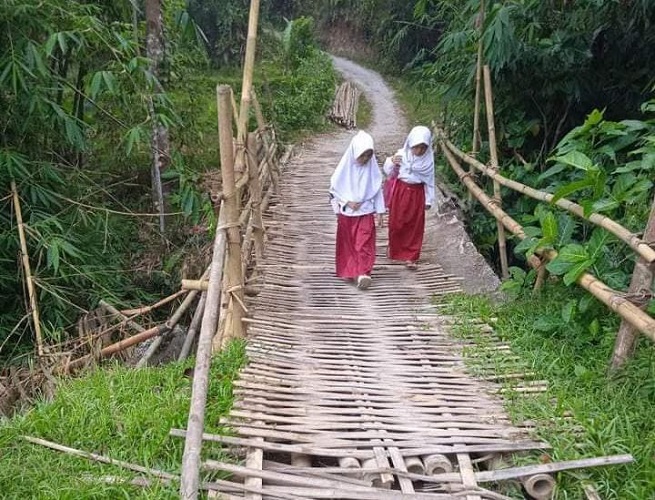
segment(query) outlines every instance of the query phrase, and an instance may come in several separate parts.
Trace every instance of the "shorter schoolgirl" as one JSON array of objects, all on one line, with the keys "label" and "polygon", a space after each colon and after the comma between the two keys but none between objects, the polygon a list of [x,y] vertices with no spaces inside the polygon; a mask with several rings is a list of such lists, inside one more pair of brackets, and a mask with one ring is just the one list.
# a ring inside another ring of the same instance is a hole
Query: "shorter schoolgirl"
[{"label": "shorter schoolgirl", "polygon": [[375,215],[385,213],[385,208],[382,190],[382,176],[374,155],[374,143],[372,137],[365,132],[361,131],[354,136],[331,177],[330,192],[333,208],[337,216],[336,253],[336,275],[343,278],[356,279],[358,288],[365,289],[369,287],[371,282],[371,274],[375,260],[376,242]]},{"label": "shorter schoolgirl", "polygon": [[426,126],[416,126],[410,132],[403,147],[392,157],[386,159],[383,167],[387,177],[397,172],[389,202],[389,238],[388,257],[394,260],[404,261],[408,269],[416,269],[422,246],[425,226],[425,210],[429,209],[434,202],[435,191],[434,154],[432,146],[432,134]]}]

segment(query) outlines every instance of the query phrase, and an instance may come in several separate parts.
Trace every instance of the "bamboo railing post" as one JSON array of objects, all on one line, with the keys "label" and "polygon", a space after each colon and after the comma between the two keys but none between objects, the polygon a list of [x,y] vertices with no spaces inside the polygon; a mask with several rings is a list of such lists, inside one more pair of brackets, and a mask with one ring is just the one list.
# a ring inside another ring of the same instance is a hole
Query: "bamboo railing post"
[{"label": "bamboo railing post", "polygon": [[20,202],[16,183],[12,179],[11,186],[14,207],[16,215],[21,251],[21,259],[25,275],[31,312],[34,325],[36,346],[38,356],[43,356],[44,352],[43,339],[41,327],[40,318],[33,275],[32,276],[25,234],[24,224]]},{"label": "bamboo railing post", "polygon": [[[489,66],[484,64],[483,69],[486,112],[489,137],[489,145],[492,169],[498,173],[499,168],[496,140],[493,105],[493,98]],[[506,280],[509,276],[505,232],[501,223],[497,222],[498,241],[502,278]],[[500,208],[502,201],[500,189],[500,184],[494,180],[494,199]]]},{"label": "bamboo railing post", "polygon": [[241,265],[241,237],[239,223],[239,210],[235,180],[234,157],[232,138],[232,115],[231,110],[230,87],[226,85],[219,85],[217,91],[221,165],[221,172],[223,184],[225,218],[227,229],[227,256],[225,276],[226,296],[228,306],[221,330],[214,342],[214,349],[218,351],[224,341],[232,337],[243,337],[243,325],[242,320],[243,312],[239,299],[243,299],[243,279]]},{"label": "bamboo railing post", "polygon": [[[611,371],[619,370],[633,354],[637,343],[638,333],[632,325],[623,319],[618,332],[610,366]],[[628,293],[633,294],[644,294],[647,298],[650,294],[655,276],[652,265],[642,258],[638,258],[635,264]],[[643,239],[646,243],[655,244],[655,199],[654,197],[649,218],[643,235]]]},{"label": "bamboo railing post", "polygon": [[235,171],[238,173],[244,172],[246,163],[244,149],[247,133],[248,120],[250,108],[253,76],[256,47],[260,0],[251,0],[250,6],[247,41],[241,92],[241,100],[239,110],[239,117],[237,123],[237,135],[236,139],[237,145],[236,159],[234,165]]},{"label": "bamboo railing post", "polygon": [[[205,308],[202,320],[193,379],[191,397],[182,465],[180,493],[181,498],[185,500],[194,500],[198,498],[200,466],[200,455],[201,451],[205,409],[209,379],[209,372],[212,350],[212,342],[218,323],[219,309],[227,236],[224,228],[226,200],[221,203],[220,215],[217,226],[209,277],[209,285],[206,295]],[[224,153],[221,147],[221,155],[226,154],[232,155],[230,130],[230,153]]]},{"label": "bamboo railing post", "polygon": [[259,162],[256,154],[257,148],[257,135],[251,132],[248,136],[248,160],[250,180],[252,222],[256,263],[261,264],[264,251],[264,228],[261,207],[262,193],[258,170]]}]

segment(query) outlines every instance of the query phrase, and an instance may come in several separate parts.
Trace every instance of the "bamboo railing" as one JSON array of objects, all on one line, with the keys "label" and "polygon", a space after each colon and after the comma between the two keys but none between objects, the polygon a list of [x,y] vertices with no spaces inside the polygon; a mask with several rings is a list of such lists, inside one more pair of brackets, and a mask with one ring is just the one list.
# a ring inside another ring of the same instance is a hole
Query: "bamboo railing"
[{"label": "bamboo railing", "polygon": [[[633,276],[633,285],[628,294],[613,289],[586,271],[576,280],[577,284],[586,290],[616,313],[620,315],[623,321],[622,328],[626,332],[619,336],[612,364],[612,368],[618,368],[625,362],[634,344],[634,336],[631,331],[637,330],[655,342],[655,319],[640,308],[641,304],[634,304],[629,297],[645,288],[649,291],[653,280],[653,274],[650,270],[655,262],[655,250],[645,241],[612,219],[596,213],[585,215],[583,207],[567,199],[559,199],[553,204],[612,233],[629,246],[637,255],[641,264],[636,267],[635,273],[640,273],[638,277]],[[526,237],[523,228],[503,210],[495,200],[490,197],[477,185],[469,172],[464,171],[459,162],[462,161],[492,179],[495,184],[501,185],[537,200],[552,203],[553,195],[501,176],[496,169],[488,166],[462,151],[449,141],[443,129],[435,127],[435,137],[450,166],[472,196],[478,200],[489,213],[495,217],[499,224],[521,239]],[[553,260],[558,256],[556,251],[550,249],[538,251],[527,259],[532,267],[544,269],[542,264]],[[646,239],[655,235],[655,199],[654,206],[645,234]]]},{"label": "bamboo railing", "polygon": [[[258,130],[246,134],[247,141],[243,153],[244,168],[237,179],[235,166],[239,142],[232,137],[232,119],[234,115],[232,92],[229,86],[222,85],[217,88],[219,118],[219,132],[221,152],[221,169],[223,184],[220,218],[208,280],[183,280],[183,289],[200,291],[206,294],[204,298],[204,310],[198,348],[183,461],[180,493],[182,498],[198,498],[200,454],[211,353],[221,349],[230,339],[241,337],[246,333],[244,318],[248,312],[244,299],[246,282],[254,280],[256,265],[263,258],[265,231],[261,213],[266,210],[276,189],[279,175],[278,146],[274,130],[266,125],[258,110]],[[252,92],[251,96],[256,103],[256,96]]]},{"label": "bamboo railing", "polygon": [[[500,185],[537,200],[553,204],[609,232],[628,245],[638,256],[628,293],[614,290],[594,276],[585,272],[576,280],[578,284],[623,318],[617,337],[611,363],[611,369],[615,370],[623,366],[634,350],[638,331],[655,341],[655,319],[643,310],[647,297],[653,296],[651,291],[655,275],[655,200],[642,238],[610,218],[598,213],[586,214],[582,206],[564,198],[555,200],[555,196],[502,176],[499,172],[499,163],[496,144],[491,77],[489,67],[483,63],[483,46],[480,38],[477,53],[472,148],[470,154],[466,154],[449,141],[445,131],[436,126],[434,136],[445,155],[448,163],[469,192],[469,200],[476,198],[490,214],[496,218],[502,276],[506,279],[508,267],[504,232],[505,228],[522,240],[526,237],[523,228],[501,208]],[[482,79],[483,81],[489,144],[490,166],[476,159],[481,141],[479,121]],[[555,250],[536,251],[536,255],[528,255],[528,263],[538,271],[535,291],[541,287],[546,277],[546,263],[558,256]],[[493,180],[494,195],[491,199],[475,182],[473,174],[476,170]],[[481,33],[485,10],[484,2],[481,2],[478,22]],[[468,172],[461,168],[459,161],[468,164]]]}]

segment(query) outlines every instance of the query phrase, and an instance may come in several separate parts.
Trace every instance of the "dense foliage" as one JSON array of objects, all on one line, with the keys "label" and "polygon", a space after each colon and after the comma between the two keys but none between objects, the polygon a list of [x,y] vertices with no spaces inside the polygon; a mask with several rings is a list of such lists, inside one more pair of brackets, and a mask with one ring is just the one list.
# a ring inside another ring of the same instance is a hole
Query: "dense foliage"
[{"label": "dense foliage", "polygon": [[[16,346],[30,351],[33,333],[20,255],[18,232],[10,185],[15,180],[24,219],[28,250],[46,342],[60,341],[84,312],[93,309],[101,298],[117,304],[139,304],[163,295],[178,286],[182,262],[202,253],[214,215],[203,177],[217,166],[215,83],[230,83],[238,94],[241,83],[238,54],[232,50],[244,41],[221,35],[227,21],[239,34],[247,31],[249,1],[202,4],[216,9],[211,16],[190,4],[190,13],[184,10],[184,1],[163,1],[165,56],[156,81],[143,54],[145,27],[142,11],[132,2],[101,3],[49,1],[4,2],[0,7],[0,128],[0,349],[2,358],[17,355]],[[286,137],[322,124],[334,87],[334,75],[327,56],[314,47],[311,19],[288,22],[286,32],[273,30],[264,17],[255,82],[267,115]],[[171,143],[171,163],[162,175],[167,184],[167,209],[169,230],[162,241],[151,211],[149,139],[154,119],[168,127]],[[233,48],[206,45],[212,26],[219,41],[232,40]]]}]

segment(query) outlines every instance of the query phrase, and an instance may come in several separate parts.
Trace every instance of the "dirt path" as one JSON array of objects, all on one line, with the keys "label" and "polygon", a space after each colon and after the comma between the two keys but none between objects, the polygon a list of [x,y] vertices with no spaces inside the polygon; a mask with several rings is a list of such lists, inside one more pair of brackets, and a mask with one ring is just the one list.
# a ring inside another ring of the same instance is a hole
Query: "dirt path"
[{"label": "dirt path", "polygon": [[[499,286],[499,279],[472,243],[457,213],[446,209],[442,196],[439,202],[440,206],[428,212],[428,228],[426,238],[428,244],[432,243],[434,262],[438,264],[448,273],[463,278],[462,287],[468,293],[494,292]],[[360,87],[372,107],[372,121],[367,131],[374,137],[380,161],[401,147],[410,128],[393,92],[378,73],[360,66],[345,58],[333,57],[335,67],[346,80],[352,81]],[[318,149],[335,148],[342,152],[353,133],[343,132],[335,142],[335,136],[319,137],[313,145]],[[337,155],[334,165],[339,160]]]}]

